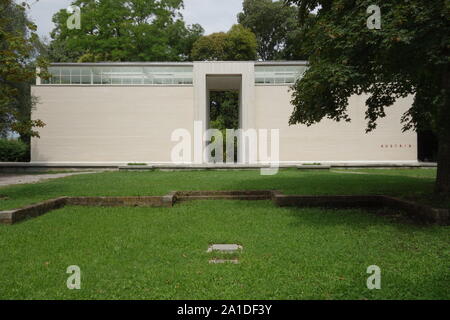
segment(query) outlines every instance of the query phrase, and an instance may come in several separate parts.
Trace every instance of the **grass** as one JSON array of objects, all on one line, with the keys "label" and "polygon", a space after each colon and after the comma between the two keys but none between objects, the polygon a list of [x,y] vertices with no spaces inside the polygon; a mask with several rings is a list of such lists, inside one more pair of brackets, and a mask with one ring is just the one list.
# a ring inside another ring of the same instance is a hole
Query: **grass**
[{"label": "grass", "polygon": [[[363,210],[346,210],[278,208],[269,201],[195,201],[180,203],[172,208],[113,208],[67,207],[12,226],[0,225],[0,299],[450,299],[449,278],[450,263],[449,227],[419,226],[392,216],[380,216]],[[361,174],[315,171],[283,170],[276,176],[260,176],[258,171],[134,172],[109,172],[68,177],[39,183],[0,188],[0,193],[9,198],[0,200],[1,208],[11,208],[63,195],[161,195],[173,190],[216,190],[277,189],[289,194],[342,194],[379,193],[426,199],[431,194],[435,170],[358,170]],[[237,243],[245,247],[238,255],[241,264],[210,265],[207,261],[224,255],[205,253],[211,243]],[[370,264],[380,266],[382,274],[382,290],[367,290],[367,268]],[[82,272],[81,290],[68,290],[66,268],[71,265],[78,265]]]},{"label": "grass", "polygon": [[437,206],[450,207],[450,200],[437,198],[432,195],[435,173],[435,169],[387,170],[357,170],[365,174],[357,174],[349,173],[307,170],[286,169],[273,176],[261,176],[259,170],[237,171],[187,171],[165,172],[161,171],[149,172],[108,172],[93,174],[85,174],[52,180],[36,184],[20,185],[0,188],[0,193],[9,198],[0,200],[0,210],[10,209],[52,198],[63,196],[123,196],[164,195],[171,191],[194,190],[249,190],[276,189],[288,194],[384,194],[416,199]]},{"label": "grass", "polygon": [[[448,227],[423,227],[399,223],[389,218],[355,210],[333,210],[276,208],[268,201],[194,201],[180,204],[173,208],[91,208],[69,207],[55,211],[36,219],[12,226],[0,226],[0,299],[450,299],[449,274]],[[244,246],[239,265],[209,265],[208,260],[219,256],[205,252],[211,243],[237,243]],[[66,267],[77,264],[82,270],[82,289],[73,291],[66,289]],[[370,291],[366,288],[367,267],[376,264],[382,269],[382,289]]]}]

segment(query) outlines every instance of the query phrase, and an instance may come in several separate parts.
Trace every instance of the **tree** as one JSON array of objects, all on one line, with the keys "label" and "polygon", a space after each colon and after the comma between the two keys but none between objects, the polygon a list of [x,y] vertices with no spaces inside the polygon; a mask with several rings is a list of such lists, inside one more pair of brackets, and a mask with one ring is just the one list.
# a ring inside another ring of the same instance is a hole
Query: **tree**
[{"label": "tree", "polygon": [[210,127],[213,128],[218,129],[223,131],[227,129],[239,129],[239,91],[210,91]]},{"label": "tree", "polygon": [[0,121],[0,135],[4,137],[13,131],[19,133],[22,139],[26,141],[32,136],[39,137],[38,132],[33,128],[38,127],[43,127],[44,123],[40,120],[31,120],[31,110],[35,101],[31,95],[30,90],[30,84],[33,83],[36,77],[36,66],[40,67],[42,71],[39,75],[43,77],[47,77],[45,61],[38,57],[36,59],[36,45],[38,38],[35,25],[27,19],[26,10],[28,7],[26,3],[21,4],[17,4],[12,0],[0,0]]},{"label": "tree", "polygon": [[257,44],[255,35],[248,29],[240,25],[234,25],[227,33],[221,32],[202,37],[195,42],[191,54],[192,60],[203,61],[248,61],[256,59],[256,52]]},{"label": "tree", "polygon": [[191,54],[192,60],[203,61],[224,61],[228,60],[229,52],[227,52],[227,34],[223,32],[215,33],[210,35],[199,38],[194,44]]},{"label": "tree", "polygon": [[[221,131],[223,138],[223,160],[226,161],[227,155],[227,140],[226,129],[239,129],[239,91],[233,90],[229,91],[210,91],[210,119],[209,128],[217,129]],[[237,162],[237,144],[234,140],[234,161]],[[215,150],[212,155],[215,156]]]},{"label": "tree", "polygon": [[369,97],[366,101],[368,126],[367,131],[375,130],[377,120],[385,116],[385,109],[390,106],[399,98],[414,94],[414,101],[411,107],[403,116],[404,130],[418,130],[430,128],[437,134],[439,142],[438,161],[438,169],[435,192],[450,195],[450,2],[443,0],[387,0],[378,2],[381,12],[381,29],[368,29],[367,24],[368,17],[367,8],[373,4],[373,0],[340,0],[334,1],[286,0],[297,5],[302,24],[306,21],[304,17],[314,8],[318,10],[316,19],[309,20],[305,34],[304,43],[308,51],[310,67],[302,78],[294,85],[293,100],[294,110],[289,124],[302,123],[310,126],[326,117],[337,121],[341,120],[350,121],[347,108],[349,97],[354,94],[368,93]]},{"label": "tree", "polygon": [[244,0],[243,5],[243,12],[238,14],[238,22],[251,30],[256,35],[258,44],[258,57],[263,60],[301,59],[303,57],[299,51],[299,44],[301,44],[299,37],[301,36],[297,14],[298,11],[296,7],[286,5],[283,1],[261,0]]},{"label": "tree", "polygon": [[64,9],[54,15],[53,20],[56,26],[51,35],[53,40],[50,45],[50,57],[52,61],[59,62],[77,61],[84,62],[111,61],[181,61],[188,60],[193,43],[203,34],[203,28],[199,25],[186,26],[179,11],[183,6],[183,0],[76,0],[71,4],[80,7],[81,13],[81,28],[70,30],[67,26],[67,20],[70,14]]}]

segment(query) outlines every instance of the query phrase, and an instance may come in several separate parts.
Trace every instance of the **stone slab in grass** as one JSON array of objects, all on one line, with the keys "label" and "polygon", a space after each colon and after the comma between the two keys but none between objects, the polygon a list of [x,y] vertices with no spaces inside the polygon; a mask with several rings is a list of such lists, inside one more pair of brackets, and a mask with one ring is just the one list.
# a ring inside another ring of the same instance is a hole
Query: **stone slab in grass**
[{"label": "stone slab in grass", "polygon": [[237,259],[212,259],[208,261],[210,262],[208,263],[213,264],[228,264],[226,263],[235,264],[239,264],[239,260]]},{"label": "stone slab in grass", "polygon": [[244,248],[240,245],[236,244],[213,244],[209,246],[207,252],[212,252],[231,253],[235,253],[243,249]]}]

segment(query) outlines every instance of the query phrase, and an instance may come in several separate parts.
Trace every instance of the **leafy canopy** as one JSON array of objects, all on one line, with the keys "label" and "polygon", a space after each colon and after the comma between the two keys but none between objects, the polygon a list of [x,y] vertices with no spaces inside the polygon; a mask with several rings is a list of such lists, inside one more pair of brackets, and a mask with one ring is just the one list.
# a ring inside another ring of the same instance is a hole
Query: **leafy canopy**
[{"label": "leafy canopy", "polygon": [[230,129],[239,129],[239,91],[210,91],[210,127],[221,130]]},{"label": "leafy canopy", "polygon": [[40,76],[47,77],[45,70],[46,66],[45,60],[38,58],[34,64],[35,44],[38,40],[36,32],[36,26],[28,20],[26,15],[27,3],[17,4],[12,0],[1,0],[0,3],[0,136],[5,136],[12,131],[18,132],[21,136],[39,136],[38,132],[34,130],[34,127],[43,127],[44,123],[39,120],[31,120],[30,115],[32,103],[29,86],[36,78],[36,65],[43,70]]},{"label": "leafy canopy", "polygon": [[294,87],[293,102],[295,109],[290,120],[291,124],[300,123],[311,125],[326,117],[336,120],[350,120],[347,111],[348,99],[352,94],[368,93],[366,116],[368,120],[368,131],[376,129],[376,119],[385,116],[385,108],[390,106],[399,98],[412,94],[416,95],[413,106],[404,116],[405,129],[433,126],[434,130],[439,130],[438,119],[442,110],[444,98],[442,90],[442,82],[450,63],[448,52],[450,47],[449,2],[442,0],[425,1],[413,0],[408,1],[390,0],[380,2],[382,25],[381,30],[372,30],[367,28],[366,23],[368,16],[366,9],[374,2],[370,0],[304,1],[300,0],[290,2],[311,10],[320,5],[316,19],[310,20],[306,28],[304,43],[309,56],[310,67],[303,78]]},{"label": "leafy canopy", "polygon": [[305,58],[301,53],[301,30],[298,20],[298,11],[296,7],[286,5],[283,1],[261,0],[243,0],[243,12],[238,14],[238,22],[251,30],[256,35],[258,44],[258,57],[263,60],[288,60]]},{"label": "leafy canopy", "polygon": [[193,47],[191,55],[193,60],[202,61],[250,61],[256,59],[256,52],[257,44],[255,35],[248,29],[238,24],[233,26],[227,33],[222,32],[204,36],[197,40]]},{"label": "leafy canopy", "polygon": [[72,4],[81,7],[81,29],[68,29],[66,21],[70,15],[64,8],[54,15],[53,20],[56,26],[51,35],[53,39],[50,46],[50,56],[53,61],[65,62],[70,61],[90,62],[105,61],[180,61],[189,60],[189,55],[193,44],[203,33],[203,29],[198,23],[188,27],[183,20],[179,10],[183,7],[183,0],[75,0]]}]

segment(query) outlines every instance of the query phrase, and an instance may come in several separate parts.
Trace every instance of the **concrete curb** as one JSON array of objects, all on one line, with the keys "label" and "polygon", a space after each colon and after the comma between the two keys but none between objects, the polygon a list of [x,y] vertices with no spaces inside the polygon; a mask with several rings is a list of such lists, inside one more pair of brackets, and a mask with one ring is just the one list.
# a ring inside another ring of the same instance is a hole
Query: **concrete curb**
[{"label": "concrete curb", "polygon": [[63,207],[67,205],[78,206],[91,206],[114,207],[172,207],[175,202],[175,193],[171,193],[165,196],[152,196],[130,197],[63,197],[49,200],[17,209],[8,210],[4,211],[0,211],[0,224],[14,224],[28,218],[32,218],[37,217],[49,212]]},{"label": "concrete curb", "polygon": [[441,225],[450,225],[450,213],[448,209],[440,209],[414,202],[398,198],[382,195],[320,195],[316,196],[296,195],[283,195],[279,194],[274,194],[273,201],[277,206],[283,207],[287,206],[300,207],[322,207],[345,208],[383,208],[383,207],[400,210],[406,213],[407,216],[416,221],[423,223],[429,223]]},{"label": "concrete curb", "polygon": [[0,224],[13,224],[28,218],[37,217],[53,210],[69,205],[81,206],[130,207],[173,207],[177,201],[202,200],[216,200],[220,199],[231,200],[271,200],[278,207],[321,207],[344,208],[389,208],[404,211],[408,217],[418,222],[445,225],[450,225],[450,214],[448,209],[440,209],[410,201],[383,195],[285,195],[275,190],[247,190],[245,191],[173,191],[164,196],[110,197],[63,197],[54,199],[17,209],[0,211]]},{"label": "concrete curb", "polygon": [[117,207],[136,207],[140,206],[151,207],[160,207],[169,206],[168,203],[164,201],[164,197],[156,196],[144,196],[140,197],[68,197],[66,203],[67,205],[84,206],[94,206]]},{"label": "concrete curb", "polygon": [[0,223],[5,224],[13,224],[23,220],[27,218],[32,218],[37,217],[46,213],[50,211],[55,210],[61,208],[65,206],[67,202],[67,197],[58,198],[49,200],[39,203],[27,206],[22,208],[4,211],[0,211]]},{"label": "concrete curb", "polygon": [[200,200],[218,200],[222,199],[227,200],[268,200],[272,198],[272,191],[268,190],[248,190],[244,191],[180,191],[176,193],[177,201]]}]

